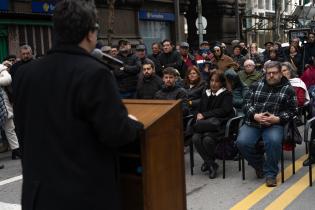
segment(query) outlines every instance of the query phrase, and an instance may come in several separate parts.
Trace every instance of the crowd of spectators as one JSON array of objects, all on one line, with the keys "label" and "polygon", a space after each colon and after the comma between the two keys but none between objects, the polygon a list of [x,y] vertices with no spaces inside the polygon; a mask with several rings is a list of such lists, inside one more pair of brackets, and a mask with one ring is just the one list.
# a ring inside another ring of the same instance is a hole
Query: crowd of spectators
[{"label": "crowd of spectators", "polygon": [[[212,42],[203,41],[197,49],[191,49],[189,43],[185,42],[180,43],[175,47],[174,43],[168,39],[159,42],[155,42],[150,46],[140,44],[133,47],[129,41],[124,39],[119,41],[117,46],[100,46],[101,51],[124,62],[122,67],[111,69],[113,75],[116,79],[121,99],[152,99],[175,100],[180,99],[182,103],[183,116],[194,116],[194,122],[213,117],[221,119],[222,127],[220,131],[191,132],[187,137],[192,138],[198,152],[204,160],[201,171],[209,171],[209,178],[215,178],[218,166],[215,162],[214,150],[219,141],[222,129],[227,119],[235,115],[245,115],[245,123],[240,130],[237,145],[242,154],[255,169],[258,178],[267,177],[267,186],[276,186],[275,177],[278,172],[277,165],[278,161],[279,139],[283,131],[283,125],[295,115],[296,107],[301,107],[310,102],[315,92],[315,35],[310,32],[308,42],[302,45],[298,38],[292,39],[290,45],[283,48],[280,42],[265,42],[263,52],[256,43],[247,43],[237,40],[233,40],[230,45],[216,41]],[[20,65],[29,62],[33,59],[31,48],[26,45],[21,47],[19,59],[12,55],[3,60],[3,71],[11,72],[8,76],[14,83],[14,75]],[[13,120],[9,120],[4,127],[5,134],[9,141],[12,152],[12,158],[19,157],[17,138],[13,138],[14,126]],[[1,72],[0,84],[4,92],[4,97],[8,99],[6,104],[8,110],[12,109],[10,98],[10,82],[1,82],[5,72]],[[261,137],[265,143],[266,161],[260,156],[255,156],[254,146]],[[271,133],[270,129],[277,134],[266,137],[265,133]],[[151,54],[148,53],[148,47],[151,47]],[[8,119],[13,119],[13,116],[9,115]]]}]

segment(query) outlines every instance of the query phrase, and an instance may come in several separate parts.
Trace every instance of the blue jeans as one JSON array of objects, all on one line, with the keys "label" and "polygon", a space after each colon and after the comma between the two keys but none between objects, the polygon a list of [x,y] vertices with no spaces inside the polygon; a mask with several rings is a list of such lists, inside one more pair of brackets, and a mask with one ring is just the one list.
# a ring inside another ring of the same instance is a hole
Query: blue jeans
[{"label": "blue jeans", "polygon": [[[283,135],[284,133],[284,127],[279,125],[273,125],[269,127],[263,128],[258,128],[249,126],[245,124],[240,128],[236,143],[239,150],[243,156],[254,169],[263,168],[264,173],[266,177],[270,177],[275,178],[277,175],[279,170],[278,165],[281,155]],[[257,141],[262,137],[264,143],[264,147],[266,155],[266,161],[263,154],[258,154],[255,147]]]}]

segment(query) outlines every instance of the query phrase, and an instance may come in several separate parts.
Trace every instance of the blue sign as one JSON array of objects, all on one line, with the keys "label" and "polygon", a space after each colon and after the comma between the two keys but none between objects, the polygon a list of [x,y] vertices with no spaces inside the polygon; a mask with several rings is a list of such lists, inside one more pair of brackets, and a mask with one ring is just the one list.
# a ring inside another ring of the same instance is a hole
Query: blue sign
[{"label": "blue sign", "polygon": [[35,13],[53,13],[53,11],[55,7],[55,1],[33,1],[32,4],[32,12]]},{"label": "blue sign", "polygon": [[173,22],[175,21],[175,17],[174,13],[157,12],[155,11],[152,12],[141,10],[139,12],[139,19],[142,20],[150,20],[165,21],[169,21]]},{"label": "blue sign", "polygon": [[5,11],[9,10],[9,0],[0,0],[0,10],[5,10]]}]

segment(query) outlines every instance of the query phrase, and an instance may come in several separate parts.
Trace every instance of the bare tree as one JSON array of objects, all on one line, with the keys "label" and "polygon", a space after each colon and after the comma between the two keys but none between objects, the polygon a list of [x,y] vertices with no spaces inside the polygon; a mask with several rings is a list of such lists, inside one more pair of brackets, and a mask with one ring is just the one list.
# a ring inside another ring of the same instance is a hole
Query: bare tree
[{"label": "bare tree", "polygon": [[114,25],[114,21],[115,13],[114,15],[115,9],[115,1],[117,0],[107,0],[108,5],[109,5],[108,22],[108,28],[107,33],[108,41],[108,45],[111,46],[112,44],[112,37],[114,33],[114,28],[113,30]]}]

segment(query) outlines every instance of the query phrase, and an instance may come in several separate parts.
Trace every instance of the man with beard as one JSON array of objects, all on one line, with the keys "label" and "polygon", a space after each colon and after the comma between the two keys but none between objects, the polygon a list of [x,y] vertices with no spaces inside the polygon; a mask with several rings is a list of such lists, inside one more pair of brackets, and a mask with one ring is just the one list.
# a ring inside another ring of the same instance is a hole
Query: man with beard
[{"label": "man with beard", "polygon": [[163,70],[163,82],[162,89],[158,91],[155,95],[155,99],[168,100],[176,100],[181,99],[182,101],[182,105],[183,115],[185,116],[189,113],[189,109],[187,97],[187,94],[184,88],[179,87],[181,86],[176,85],[176,78],[177,74],[176,69],[172,67],[169,67]]},{"label": "man with beard", "polygon": [[224,54],[221,48],[222,47],[216,46],[213,49],[214,53],[213,53],[214,55],[212,59],[211,60],[212,63],[217,65],[218,66],[218,70],[225,71],[225,70],[230,68],[237,69],[239,68],[239,66],[238,64],[234,62],[232,58]]},{"label": "man with beard", "polygon": [[11,70],[10,68],[10,72],[12,79],[12,83],[14,83],[15,77],[15,75],[19,68],[23,65],[33,60],[32,52],[32,48],[28,45],[24,45],[20,47],[20,53],[19,51],[20,57],[20,61],[19,61],[12,65]]},{"label": "man with beard", "polygon": [[[289,81],[282,75],[280,62],[271,61],[264,65],[266,70],[265,78],[251,85],[249,93],[245,99],[244,114],[245,112],[245,124],[240,129],[236,143],[239,150],[243,156],[256,171],[257,178],[261,178],[266,177],[266,183],[267,187],[274,187],[277,185],[276,178],[279,170],[278,165],[282,148],[282,142],[284,130],[284,125],[296,114],[297,102],[295,92]],[[261,137],[264,143],[264,147],[266,154],[266,161],[263,154],[257,153],[255,146],[257,142]]]},{"label": "man with beard", "polygon": [[139,79],[137,87],[136,98],[139,99],[153,99],[155,95],[156,92],[162,88],[162,86],[163,82],[161,78],[155,74],[155,67],[153,62],[148,59],[143,63],[142,67],[143,77]]},{"label": "man with beard", "polygon": [[313,63],[312,58],[313,57],[315,57],[315,34],[313,33],[309,33],[308,37],[308,41],[305,45],[304,50],[304,66],[307,67],[311,64]]}]

